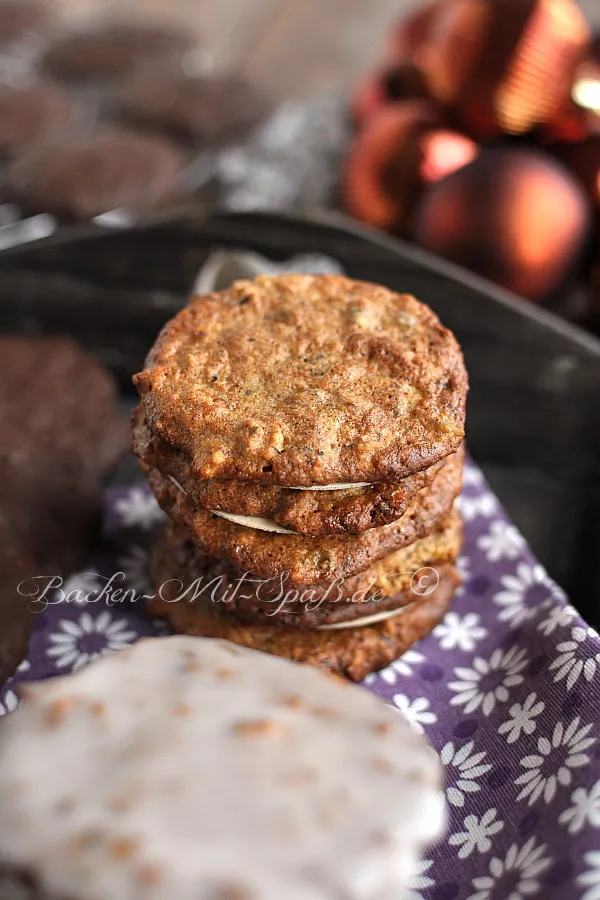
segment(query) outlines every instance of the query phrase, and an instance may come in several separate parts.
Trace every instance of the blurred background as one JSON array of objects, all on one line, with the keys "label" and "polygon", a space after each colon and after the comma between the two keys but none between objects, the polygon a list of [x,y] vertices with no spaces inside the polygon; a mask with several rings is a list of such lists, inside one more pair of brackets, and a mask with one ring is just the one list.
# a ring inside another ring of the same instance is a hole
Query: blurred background
[{"label": "blurred background", "polygon": [[[61,0],[57,7],[63,14],[71,16],[97,15],[98,11],[156,18],[194,28],[204,39],[218,67],[237,67],[283,97],[305,95],[325,88],[356,84],[365,69],[377,63],[389,29],[398,19],[426,5],[420,0],[289,0],[169,0],[117,0],[101,3],[96,0]],[[581,0],[580,7],[589,20],[600,28],[600,6],[596,0]]]},{"label": "blurred background", "polygon": [[190,207],[305,212],[334,210],[433,252],[598,333],[600,328],[600,7],[593,0],[447,0],[288,0],[131,0],[100,3],[89,0],[0,0],[0,248],[39,237],[83,221],[115,228]]}]

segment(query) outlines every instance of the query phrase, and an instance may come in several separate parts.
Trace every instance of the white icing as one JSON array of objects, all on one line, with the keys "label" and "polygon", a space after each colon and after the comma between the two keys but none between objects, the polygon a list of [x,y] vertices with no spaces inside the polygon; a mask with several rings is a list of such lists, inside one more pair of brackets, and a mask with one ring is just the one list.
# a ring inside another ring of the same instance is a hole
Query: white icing
[{"label": "white icing", "polygon": [[411,603],[398,609],[383,611],[348,621],[327,625],[318,626],[317,630],[326,631],[333,630],[352,629],[380,623],[403,613],[410,609],[415,603]]},{"label": "white icing", "polygon": [[295,533],[281,526],[273,520],[260,517],[242,515],[213,510],[212,513],[236,524],[253,529],[270,532],[286,534],[293,534]]},{"label": "white icing", "polygon": [[340,491],[355,488],[369,487],[372,483],[367,483],[361,482],[359,483],[334,483],[326,485],[316,485],[309,487],[288,487],[292,490],[305,491]]},{"label": "white icing", "polygon": [[166,477],[185,495],[187,496],[187,492],[185,490],[177,480],[172,476],[168,474]]},{"label": "white icing", "polygon": [[333,897],[357,900],[402,896],[424,845],[440,837],[444,822],[440,762],[422,736],[414,733],[406,720],[371,693],[327,676],[319,670],[217,640],[178,636],[141,641],[130,649],[115,652],[69,676],[29,686],[20,707],[3,719],[0,742],[0,866],[33,870],[48,897],[85,896],[91,900],[180,900],[250,896],[262,900],[326,900]]}]

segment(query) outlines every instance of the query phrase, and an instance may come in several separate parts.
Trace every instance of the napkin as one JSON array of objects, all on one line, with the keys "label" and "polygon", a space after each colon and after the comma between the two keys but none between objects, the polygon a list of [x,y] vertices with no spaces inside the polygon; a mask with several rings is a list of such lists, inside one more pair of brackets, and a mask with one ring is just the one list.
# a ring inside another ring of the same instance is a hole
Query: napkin
[{"label": "napkin", "polygon": [[[463,582],[451,611],[432,633],[384,670],[365,679],[364,686],[398,709],[437,749],[444,765],[448,821],[446,834],[421,863],[408,894],[408,900],[523,900],[536,896],[564,900],[600,900],[600,637],[581,618],[533,555],[522,535],[509,520],[476,464],[467,460],[460,505],[465,525],[465,545],[458,564]],[[142,477],[131,486],[107,491],[102,544],[88,567],[59,584],[45,575],[24,587],[39,614],[28,658],[0,692],[0,716],[17,707],[19,683],[71,672],[106,652],[120,650],[140,638],[168,633],[165,624],[148,617],[144,600],[154,592],[147,578],[148,547],[163,516]],[[213,284],[233,269],[230,254],[211,260]],[[327,262],[322,258],[303,263],[327,271]],[[263,261],[254,257],[249,261],[259,271]]]}]

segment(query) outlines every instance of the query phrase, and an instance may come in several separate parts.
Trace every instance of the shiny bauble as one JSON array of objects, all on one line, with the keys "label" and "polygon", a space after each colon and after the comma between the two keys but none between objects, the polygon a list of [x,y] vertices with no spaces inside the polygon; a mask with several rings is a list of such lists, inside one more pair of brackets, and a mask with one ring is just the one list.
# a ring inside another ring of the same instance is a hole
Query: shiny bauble
[{"label": "shiny bauble", "polygon": [[416,199],[424,185],[434,183],[472,160],[478,152],[478,147],[469,139],[446,128],[438,111],[427,103],[409,103],[395,103],[381,111],[355,140],[346,160],[343,182],[343,195],[346,209],[357,218],[372,226],[399,234],[407,234]]},{"label": "shiny bauble", "polygon": [[415,216],[413,237],[422,246],[507,288],[515,293],[533,300],[541,300],[550,295],[562,284],[585,250],[591,227],[590,203],[580,184],[563,166],[542,152],[519,148],[484,149],[473,162],[431,187],[424,195]]},{"label": "shiny bauble", "polygon": [[448,0],[432,22],[425,42],[415,53],[415,61],[423,70],[432,96],[441,104],[453,108],[468,132],[480,141],[503,134],[524,134],[555,119],[569,96],[574,75],[589,44],[590,34],[585,18],[573,0]]}]

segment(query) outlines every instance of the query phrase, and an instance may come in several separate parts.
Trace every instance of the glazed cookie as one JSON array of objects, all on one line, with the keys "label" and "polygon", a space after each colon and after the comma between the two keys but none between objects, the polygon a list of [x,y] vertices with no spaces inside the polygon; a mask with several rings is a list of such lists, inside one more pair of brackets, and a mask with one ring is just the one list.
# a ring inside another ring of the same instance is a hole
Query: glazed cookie
[{"label": "glazed cookie", "polygon": [[356,533],[387,524],[401,517],[415,495],[429,485],[443,463],[438,463],[395,484],[382,482],[374,484],[335,489],[294,489],[232,479],[214,479],[199,480],[190,475],[190,463],[184,452],[175,449],[151,431],[144,419],[143,408],[141,403],[133,414],[133,448],[146,474],[154,467],[170,478],[201,508],[230,514],[263,518],[286,530],[310,536],[333,534]]},{"label": "glazed cookie", "polygon": [[434,752],[403,718],[374,696],[307,666],[301,666],[222,641],[175,637],[149,640],[95,662],[74,675],[28,687],[20,707],[3,722],[0,737],[0,868],[4,873],[3,885],[29,884],[31,892],[10,895],[83,900],[138,898],[157,900],[304,900],[385,898],[402,895],[422,850],[441,835],[445,821],[441,766]]},{"label": "glazed cookie", "polygon": [[445,520],[461,488],[464,451],[460,451],[449,458],[429,486],[414,497],[403,516],[390,524],[361,533],[313,537],[290,533],[272,533],[234,523],[217,514],[201,509],[172,481],[153,468],[149,474],[150,485],[160,505],[174,521],[187,527],[200,548],[209,555],[227,560],[242,571],[249,571],[261,578],[274,578],[285,572],[292,583],[304,584],[325,584],[339,578],[346,578],[362,571],[379,559],[427,535]]},{"label": "glazed cookie", "polygon": [[229,290],[192,298],[188,306],[166,325],[148,357],[146,369],[133,379],[143,399],[144,413],[152,430],[189,457],[195,478],[231,478],[294,487],[363,482],[397,482],[432,465],[458,449],[463,440],[467,379],[460,347],[431,311],[412,297],[340,276],[287,275],[236,282]]},{"label": "glazed cookie", "polygon": [[[242,624],[264,625],[305,630],[327,625],[350,624],[366,616],[379,615],[411,604],[425,592],[435,578],[435,570],[456,560],[462,543],[462,523],[457,512],[453,511],[440,528],[405,548],[388,555],[359,574],[324,585],[291,586],[284,574],[267,580],[226,565],[223,561],[202,553],[194,543],[188,531],[170,521],[165,525],[162,554],[170,559],[171,571],[184,573],[178,579],[183,603],[202,598],[218,609],[224,610]],[[191,571],[198,573],[192,582],[185,582],[184,574]]]}]

